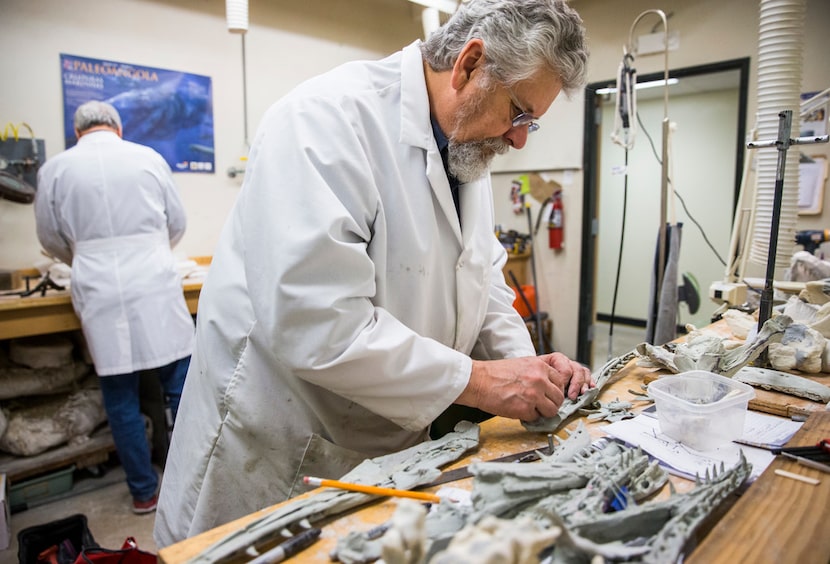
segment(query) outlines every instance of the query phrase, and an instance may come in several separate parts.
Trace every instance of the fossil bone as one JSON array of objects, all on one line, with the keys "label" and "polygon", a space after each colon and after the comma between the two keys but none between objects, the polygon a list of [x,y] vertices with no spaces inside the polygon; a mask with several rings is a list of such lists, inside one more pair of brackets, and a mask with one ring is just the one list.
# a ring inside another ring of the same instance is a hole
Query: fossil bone
[{"label": "fossil bone", "polygon": [[386,564],[420,564],[425,561],[425,543],[424,526],[426,511],[422,504],[409,500],[403,499],[399,504],[393,516],[391,525],[381,541],[381,554]]},{"label": "fossil bone", "polygon": [[632,352],[610,360],[598,371],[592,377],[597,385],[580,395],[574,401],[566,397],[555,416],[548,418],[540,418],[531,422],[521,422],[528,431],[537,432],[553,433],[560,429],[568,418],[583,407],[593,404],[603,388],[610,384],[613,376],[623,368],[636,354]]},{"label": "fossil bone", "polygon": [[830,387],[801,376],[758,367],[742,367],[732,378],[751,386],[776,391],[825,403],[830,402]]},{"label": "fossil bone", "polygon": [[[462,420],[456,427],[454,431],[436,440],[424,442],[399,452],[366,460],[342,477],[343,481],[404,489],[410,489],[433,481],[440,473],[438,468],[458,459],[466,452],[478,446],[480,428],[476,425]],[[376,496],[343,490],[328,489],[309,497],[291,500],[224,537],[189,560],[189,564],[212,563],[243,551],[258,541],[304,520],[312,523],[375,500]]]},{"label": "fossil bone", "polygon": [[662,366],[676,373],[694,370],[704,370],[729,377],[756,358],[773,342],[780,340],[781,336],[792,321],[787,315],[779,315],[767,320],[756,337],[750,342],[731,350],[725,350],[724,338],[709,332],[697,332],[688,336],[687,341],[673,346],[673,352],[667,347],[656,347],[647,343],[642,343],[635,349],[644,359],[640,365]]},{"label": "fossil bone", "polygon": [[598,401],[588,407],[580,409],[579,414],[586,415],[588,420],[601,420],[610,422],[614,422],[635,417],[635,413],[631,411],[634,405],[630,402],[622,401],[618,399],[605,403]]},{"label": "fossil bone", "polygon": [[[595,558],[644,562],[679,562],[685,544],[708,515],[739,487],[750,474],[751,467],[743,457],[734,467],[697,479],[695,489],[685,494],[673,493],[668,499],[661,501],[646,501],[638,505],[633,500],[643,500],[666,484],[667,473],[640,450],[607,440],[581,450],[569,460],[560,455],[544,456],[538,463],[526,464],[484,462],[474,464],[471,469],[473,475],[472,508],[441,502],[426,516],[425,531],[428,549],[427,562],[453,547],[453,562],[475,562],[477,557],[498,549],[499,539],[477,534],[480,542],[466,547],[466,543],[455,544],[455,538],[472,525],[487,529],[494,518],[520,523],[532,521],[538,531],[555,530],[558,536],[552,549],[546,548],[541,555],[544,563],[567,564],[588,562]],[[624,493],[628,487],[628,504],[618,511],[606,513],[608,499]],[[575,451],[563,444],[558,452]],[[521,562],[539,561],[536,556]]]},{"label": "fossil bone", "polygon": [[794,323],[787,327],[779,343],[769,343],[768,359],[771,366],[779,370],[797,370],[808,373],[820,373],[822,368],[822,356],[825,349],[826,339],[821,333],[800,323]]},{"label": "fossil bone", "polygon": [[540,552],[546,547],[554,544],[561,533],[561,529],[557,527],[541,528],[539,524],[529,517],[507,520],[486,515],[482,520],[475,524],[469,525],[454,536],[447,549],[438,553],[430,560],[430,564],[481,564],[524,563],[536,561]]}]

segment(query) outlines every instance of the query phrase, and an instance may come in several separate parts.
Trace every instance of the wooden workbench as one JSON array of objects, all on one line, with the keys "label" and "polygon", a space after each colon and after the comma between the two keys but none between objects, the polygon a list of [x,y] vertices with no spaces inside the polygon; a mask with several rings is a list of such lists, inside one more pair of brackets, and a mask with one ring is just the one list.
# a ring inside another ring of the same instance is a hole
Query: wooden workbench
[{"label": "wooden workbench", "polygon": [[[777,457],[720,521],[687,560],[688,564],[726,564],[750,562],[826,564],[830,559],[830,475],[781,457]],[[820,440],[830,437],[830,411],[816,411],[789,442],[787,446],[813,446]],[[817,486],[775,475],[776,468],[821,480]]]},{"label": "wooden workbench", "polygon": [[[397,506],[398,500],[386,499],[346,513],[317,525],[323,528],[320,540],[295,559],[304,562],[330,562],[329,554],[338,539],[353,530],[366,530],[389,519]],[[518,421],[501,418],[495,418],[481,424],[481,437],[479,449],[446,469],[456,468],[477,461],[491,460],[503,455],[537,448],[546,448],[546,435],[527,432]],[[164,564],[181,564],[232,532],[277,506],[249,515],[160,550],[159,559]],[[647,373],[633,361],[618,373],[616,381],[604,390],[599,399],[604,402],[616,399],[630,401],[636,397],[628,390],[638,390]],[[812,522],[813,516],[828,512],[827,495],[822,495],[801,505],[788,504],[788,512],[776,512],[779,519],[790,519],[795,523],[808,519],[816,527],[826,527],[827,520]],[[778,397],[779,404],[791,404],[795,399],[799,410],[809,413],[823,409],[824,405],[771,392],[766,393]],[[687,492],[695,485],[690,481],[672,476],[671,481],[678,492]],[[592,437],[604,436],[601,428],[606,422],[594,422],[583,418]],[[741,526],[730,519],[717,529],[719,536],[729,539],[733,528]],[[471,490],[472,479],[468,478],[448,485]],[[763,546],[769,536],[759,531],[755,541]],[[806,485],[798,483],[783,486],[794,491]],[[664,498],[671,494],[667,485],[658,497]],[[830,547],[822,553],[825,563],[830,557]],[[761,561],[765,559],[736,559],[730,562]],[[807,538],[797,537],[792,542],[808,543]],[[800,434],[792,440],[812,440],[812,434],[805,439]],[[830,487],[830,475],[823,482],[822,487]],[[573,428],[577,423],[575,418],[566,427]],[[557,435],[564,439],[568,434],[561,430]],[[316,489],[303,495],[315,495]],[[765,401],[775,403],[770,395]],[[815,508],[815,503],[822,503],[822,507]],[[785,562],[787,559],[767,561]],[[695,562],[707,562],[701,558]],[[754,485],[748,490],[753,493]]]},{"label": "wooden workbench", "polygon": [[[66,289],[61,291],[49,290],[45,295],[35,294],[24,298],[16,295],[4,296],[0,297],[0,340],[37,335],[55,333],[80,329],[81,325],[73,309],[70,292]],[[190,313],[196,314],[202,285],[202,281],[184,279],[183,284],[183,291]],[[191,260],[203,265],[210,264],[211,257],[195,257]]]}]

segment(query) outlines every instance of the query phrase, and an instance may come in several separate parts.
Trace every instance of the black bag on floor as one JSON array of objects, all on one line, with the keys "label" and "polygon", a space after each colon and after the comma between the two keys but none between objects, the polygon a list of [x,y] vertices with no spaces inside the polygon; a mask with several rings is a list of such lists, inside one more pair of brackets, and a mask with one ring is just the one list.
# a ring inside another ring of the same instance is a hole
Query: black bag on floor
[{"label": "black bag on floor", "polygon": [[[84,548],[98,547],[88,526],[86,516],[82,514],[76,514],[62,519],[39,525],[31,526],[18,532],[18,554],[19,564],[37,564],[41,562],[51,562],[59,564],[72,564]],[[41,559],[41,554],[48,550]]]}]

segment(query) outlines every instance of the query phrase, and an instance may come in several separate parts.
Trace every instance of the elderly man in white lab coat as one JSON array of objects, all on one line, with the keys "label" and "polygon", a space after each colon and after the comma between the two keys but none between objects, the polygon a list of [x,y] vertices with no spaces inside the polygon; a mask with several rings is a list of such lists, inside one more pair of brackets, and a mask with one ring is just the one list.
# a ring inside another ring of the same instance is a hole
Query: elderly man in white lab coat
[{"label": "elderly man in white lab coat", "polygon": [[404,449],[428,438],[431,423],[453,403],[476,408],[491,414],[526,420],[555,415],[566,393],[573,398],[592,384],[588,370],[558,353],[537,357],[523,321],[512,307],[513,295],[501,272],[507,256],[494,234],[494,216],[488,166],[495,153],[524,146],[529,132],[562,89],[573,90],[582,84],[587,56],[581,19],[565,3],[552,0],[476,0],[462,4],[454,17],[425,43],[416,42],[384,60],[346,64],[299,86],[268,110],[254,140],[241,193],[223,231],[200,300],[196,345],[162,486],[154,536],[161,547],[301,493],[303,475],[338,477],[364,459]]},{"label": "elderly man in white lab coat", "polygon": [[155,368],[175,417],[195,338],[193,321],[186,304],[171,249],[183,236],[187,219],[168,165],[154,149],[123,140],[120,117],[112,105],[92,100],[80,106],[73,117],[78,144],[48,160],[39,171],[35,208],[38,237],[46,252],[72,266],[71,289],[73,307],[78,316],[100,382],[109,424],[133,500],[134,513],[153,512],[157,502],[158,477],[152,466],[144,422],[139,409],[139,385],[141,372]]}]

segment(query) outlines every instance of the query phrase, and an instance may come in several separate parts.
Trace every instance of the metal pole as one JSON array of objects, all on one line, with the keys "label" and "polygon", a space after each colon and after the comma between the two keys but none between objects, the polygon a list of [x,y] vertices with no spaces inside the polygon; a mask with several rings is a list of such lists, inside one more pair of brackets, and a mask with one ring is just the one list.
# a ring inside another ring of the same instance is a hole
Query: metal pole
[{"label": "metal pole", "polygon": [[792,123],[792,110],[785,110],[779,113],[779,128],[776,144],[778,155],[770,233],[767,262],[765,284],[761,295],[758,326],[759,330],[771,315],[774,289],[773,291],[776,254],[777,254],[777,242],[779,230],[787,152],[790,145],[790,135]]},{"label": "metal pole", "polygon": [[[775,264],[782,203],[787,152],[791,144],[805,144],[824,143],[828,142],[828,135],[790,139],[792,124],[792,110],[784,110],[779,113],[779,127],[777,139],[773,141],[750,142],[746,146],[751,149],[776,146],[778,155],[768,250],[765,284],[761,296],[759,309],[758,332],[764,324],[771,316],[774,292],[774,282]],[[767,365],[767,355],[765,350],[758,359],[758,365]]]},{"label": "metal pole", "polygon": [[245,42],[245,33],[241,33],[242,59],[243,92],[243,108],[244,130],[244,140],[246,151],[250,146],[248,132],[248,120],[247,97],[246,59]]},{"label": "metal pole", "polygon": [[533,314],[535,320],[537,337],[537,346],[539,354],[546,354],[546,349],[543,337],[543,331],[539,308],[539,295],[540,293],[537,280],[535,261],[535,254],[534,245],[535,239],[533,235],[532,212],[530,206],[526,206],[528,225],[528,232],[530,240],[530,247],[531,255],[530,257],[532,276],[535,293],[534,291],[535,310]]}]

